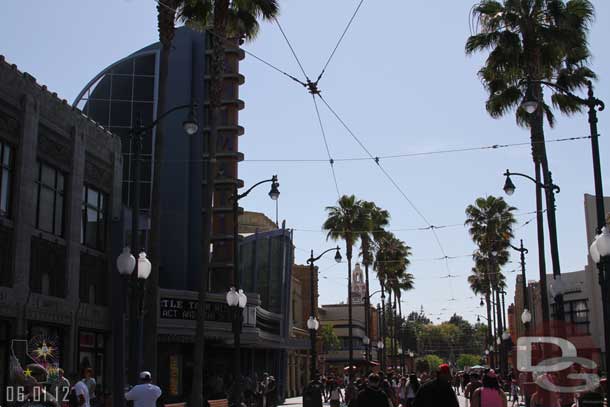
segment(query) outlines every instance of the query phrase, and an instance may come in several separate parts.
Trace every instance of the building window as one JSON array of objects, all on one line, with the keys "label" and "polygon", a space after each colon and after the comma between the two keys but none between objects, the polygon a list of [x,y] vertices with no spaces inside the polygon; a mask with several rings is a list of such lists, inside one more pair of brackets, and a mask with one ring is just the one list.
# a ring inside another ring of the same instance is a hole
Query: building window
[{"label": "building window", "polygon": [[106,247],[106,215],[107,195],[88,186],[84,186],[83,193],[81,231],[81,243],[88,247],[104,251]]},{"label": "building window", "polygon": [[64,187],[65,177],[59,170],[44,163],[38,162],[37,165],[36,194],[37,198],[37,205],[36,228],[49,233],[59,236],[63,236],[64,192]]},{"label": "building window", "polygon": [[80,266],[79,292],[81,302],[104,306],[108,304],[107,298],[108,294],[107,288],[109,276],[106,270],[106,262],[104,258],[83,253],[81,253]]},{"label": "building window", "polygon": [[0,141],[0,216],[5,217],[10,217],[10,211],[11,189],[11,184],[13,172],[12,170],[13,156],[13,149],[7,144]]},{"label": "building window", "polygon": [[93,375],[96,381],[96,394],[99,395],[103,393],[105,389],[105,354],[105,334],[89,331],[79,331],[79,371],[89,368],[93,369]]},{"label": "building window", "polygon": [[[0,226],[0,286],[4,286],[8,287],[12,286],[12,280],[13,274],[12,270],[13,258],[13,239],[12,230],[4,227]],[[0,364],[0,370],[2,367]]]},{"label": "building window", "polygon": [[[567,325],[568,332],[565,334],[576,336],[591,334],[589,328],[590,324],[588,304],[587,300],[573,300],[571,301],[564,301],[564,314]],[[556,304],[552,304],[552,316],[556,318]]]},{"label": "building window", "polygon": [[31,257],[30,286],[32,292],[61,298],[65,297],[66,285],[66,250],[64,246],[39,238],[32,238],[31,248],[32,252]]}]

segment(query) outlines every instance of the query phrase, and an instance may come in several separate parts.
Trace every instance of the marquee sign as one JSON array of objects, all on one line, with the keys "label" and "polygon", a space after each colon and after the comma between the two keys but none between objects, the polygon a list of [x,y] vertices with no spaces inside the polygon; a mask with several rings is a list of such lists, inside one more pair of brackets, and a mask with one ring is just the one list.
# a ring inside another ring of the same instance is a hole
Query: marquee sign
[{"label": "marquee sign", "polygon": [[[160,299],[160,319],[183,320],[196,320],[199,300],[188,300],[177,298],[164,297]],[[222,322],[232,323],[231,312],[227,304],[219,302],[211,302],[207,301],[205,307],[205,321]]]}]

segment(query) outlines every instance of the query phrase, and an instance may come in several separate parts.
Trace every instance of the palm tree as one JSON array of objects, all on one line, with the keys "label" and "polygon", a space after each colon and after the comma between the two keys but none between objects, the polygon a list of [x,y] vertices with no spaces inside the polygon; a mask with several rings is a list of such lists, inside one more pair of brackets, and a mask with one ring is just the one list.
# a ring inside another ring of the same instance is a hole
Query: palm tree
[{"label": "palm tree", "polygon": [[352,379],[353,351],[352,300],[351,273],[352,268],[351,264],[353,252],[353,247],[359,238],[359,231],[370,230],[370,220],[363,208],[362,201],[357,200],[354,195],[349,196],[345,195],[338,200],[338,205],[327,207],[328,216],[323,225],[323,230],[328,231],[327,238],[334,240],[345,240],[346,246],[346,255],[348,262],[348,314],[349,358],[349,373],[350,379]]},{"label": "palm tree", "polygon": [[[161,122],[156,127],[154,154],[154,164],[151,203],[150,255],[153,265],[146,293],[146,310],[144,328],[144,350],[145,364],[151,371],[156,376],[157,358],[157,308],[159,268],[161,262],[160,257],[161,191],[161,167],[164,145],[164,130]],[[157,13],[159,37],[161,45],[159,69],[158,111],[166,112],[167,79],[169,68],[169,59],[175,28],[176,9],[180,0],[164,0],[164,5],[157,4]]]},{"label": "palm tree", "polygon": [[279,13],[278,0],[180,0],[179,8],[179,18],[189,26],[210,33],[210,41],[212,49],[212,57],[210,63],[209,132],[207,139],[207,150],[208,156],[206,172],[206,185],[203,203],[205,210],[203,222],[202,255],[202,273],[199,291],[199,300],[194,357],[194,365],[191,406],[198,407],[203,405],[203,370],[205,307],[205,299],[208,289],[210,254],[209,248],[211,243],[213,208],[213,198],[216,173],[216,146],[218,138],[218,126],[221,121],[223,78],[225,67],[225,50],[227,39],[231,38],[242,39],[253,39],[259,31],[258,18],[268,20],[274,18]]},{"label": "palm tree", "polygon": [[[400,282],[405,283],[408,287],[412,282],[412,275],[406,273],[406,269],[410,262],[408,258],[411,254],[410,248],[404,242],[397,238],[390,232],[380,232],[376,241],[377,250],[376,255],[375,266],[382,291],[382,303],[385,291],[388,291],[388,297],[390,316],[387,320],[390,329],[391,345],[391,354],[395,355],[395,345],[396,319],[395,315],[396,305],[396,290]],[[392,302],[394,296],[394,304]]]},{"label": "palm tree", "polygon": [[[365,268],[365,277],[366,293],[364,305],[365,309],[365,329],[367,337],[371,338],[370,331],[370,300],[369,277],[369,268],[373,263],[374,254],[373,251],[373,239],[381,233],[384,227],[388,226],[390,216],[388,211],[377,207],[374,202],[362,201],[362,207],[364,212],[364,216],[368,217],[370,221],[368,230],[360,231],[361,253],[363,260],[362,262]],[[367,348],[367,358],[370,357],[370,342]]]},{"label": "palm tree", "polygon": [[[588,0],[482,0],[472,8],[472,16],[479,32],[470,36],[466,44],[466,54],[489,50],[489,56],[484,67],[480,69],[479,74],[489,94],[486,106],[488,113],[496,119],[516,109],[517,124],[530,128],[535,177],[538,184],[550,184],[550,173],[544,141],[544,117],[553,127],[554,116],[549,105],[544,100],[541,81],[554,83],[565,89],[572,91],[582,88],[591,79],[595,78],[594,72],[586,66],[590,55],[587,38],[590,23],[594,17],[594,8]],[[546,268],[544,254],[544,230],[542,210],[542,189],[538,186],[536,190],[537,224],[540,280],[541,280],[543,319],[548,321],[548,300],[546,296]],[[581,107],[551,87],[553,93],[551,99],[553,105],[563,113],[570,114],[580,111]],[[556,222],[551,210],[547,214],[551,239],[551,248],[554,255],[554,273],[559,272],[557,243],[553,236]],[[530,115],[519,105],[527,99],[539,101],[542,107]],[[551,204],[551,192],[546,190],[547,209]]]},{"label": "palm tree", "polygon": [[[465,221],[472,239],[479,249],[473,256],[478,270],[486,270],[486,278],[490,284],[490,288],[495,292],[496,304],[500,304],[501,266],[507,263],[510,254],[508,250],[510,246],[510,240],[513,236],[512,226],[516,223],[513,213],[517,208],[508,205],[501,197],[488,196],[487,198],[480,197],[476,200],[474,205],[469,205],[466,209],[467,220]],[[502,336],[502,314],[501,307],[496,306],[498,334]]]}]

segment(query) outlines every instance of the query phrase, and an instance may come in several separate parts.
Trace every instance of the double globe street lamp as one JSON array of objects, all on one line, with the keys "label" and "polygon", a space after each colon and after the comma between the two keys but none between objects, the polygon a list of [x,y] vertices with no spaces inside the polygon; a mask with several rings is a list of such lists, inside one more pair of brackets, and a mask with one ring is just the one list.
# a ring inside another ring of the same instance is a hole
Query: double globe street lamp
[{"label": "double globe street lamp", "polygon": [[314,290],[315,290],[314,281],[319,279],[315,278],[314,277],[316,271],[315,268],[314,263],[327,253],[334,251],[336,252],[334,258],[337,263],[341,263],[342,259],[339,245],[335,248],[329,249],[325,251],[315,258],[313,250],[311,250],[310,258],[307,261],[310,268],[310,316],[307,322],[307,328],[310,333],[310,347],[311,345],[310,354],[311,359],[310,374],[312,380],[316,378],[317,368],[316,335],[320,325],[318,320],[316,317],[316,312]]},{"label": "double globe street lamp", "polygon": [[610,324],[606,317],[608,314],[608,295],[610,288],[610,233],[607,226],[601,227],[601,233],[597,235],[590,247],[590,253],[591,257],[598,267],[599,273],[599,283],[602,289],[602,303],[604,319],[605,351],[605,359],[606,371],[610,365]]}]

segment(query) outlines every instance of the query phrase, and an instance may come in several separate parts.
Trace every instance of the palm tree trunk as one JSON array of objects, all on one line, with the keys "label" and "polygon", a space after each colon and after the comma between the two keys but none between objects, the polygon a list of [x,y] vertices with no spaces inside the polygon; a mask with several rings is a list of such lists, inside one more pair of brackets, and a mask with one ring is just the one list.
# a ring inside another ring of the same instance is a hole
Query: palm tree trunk
[{"label": "palm tree trunk", "polygon": [[[143,349],[144,359],[144,366],[152,373],[153,377],[157,377],[157,333],[159,270],[161,262],[160,238],[161,234],[161,170],[164,146],[164,134],[163,121],[157,124],[155,136],[153,180],[152,185],[151,209],[150,255],[152,266],[152,271],[147,283],[148,287],[145,294],[144,335]],[[158,112],[162,113],[168,110],[166,105],[167,85],[167,80],[169,68],[169,59],[171,48],[171,43],[174,35],[175,1],[169,0],[167,7],[157,6],[159,35],[161,44],[159,71]]]},{"label": "palm tree trunk", "polygon": [[[485,294],[487,313],[488,336],[488,340],[487,347],[488,348],[493,345],[492,322],[492,315],[491,308],[490,293],[488,289]],[[491,355],[490,360],[490,367],[494,369],[494,364],[493,355]]]},{"label": "palm tree trunk", "polygon": [[[366,335],[369,339],[369,343],[366,347],[366,352],[367,368],[368,370],[368,363],[371,359],[370,354],[371,347],[370,320],[370,309],[369,276],[369,262],[365,260],[365,281],[366,289],[365,287],[366,294],[364,303],[365,311],[365,329]],[[366,257],[366,251],[365,254]]]},{"label": "palm tree trunk", "polygon": [[226,35],[226,16],[229,4],[228,0],[219,0],[214,3],[214,31],[216,35],[211,36],[212,51],[210,91],[210,132],[207,138],[207,148],[208,158],[207,163],[205,192],[203,196],[203,202],[205,209],[202,228],[202,274],[200,282],[198,312],[194,353],[194,368],[192,382],[191,407],[198,407],[203,405],[203,377],[205,342],[205,304],[210,276],[210,250],[213,216],[213,199],[215,186],[216,166],[216,144],[218,137],[218,125],[220,121],[220,111],[221,105],[225,52],[223,41]]},{"label": "palm tree trunk", "polygon": [[386,333],[385,329],[386,325],[386,319],[385,315],[386,311],[385,306],[385,291],[384,282],[382,278],[380,278],[379,281],[381,289],[381,302],[382,306],[381,309],[382,315],[380,315],[380,319],[381,323],[380,325],[381,329],[380,330],[380,334],[381,340],[384,345],[384,349],[381,350],[381,355],[380,366],[383,372],[385,365],[385,343]]}]

